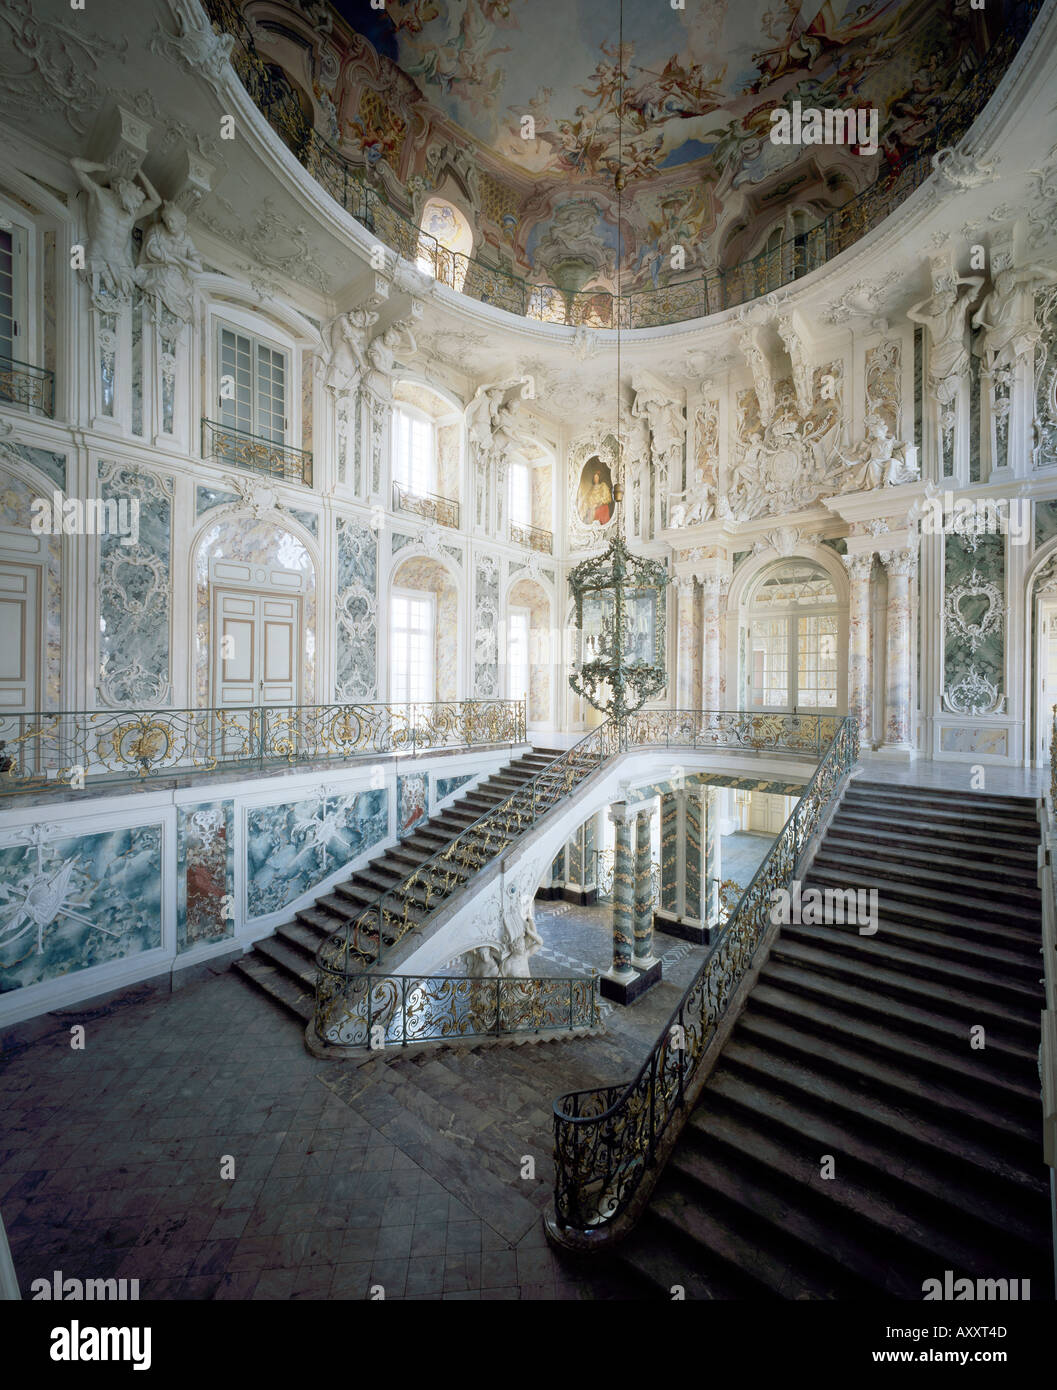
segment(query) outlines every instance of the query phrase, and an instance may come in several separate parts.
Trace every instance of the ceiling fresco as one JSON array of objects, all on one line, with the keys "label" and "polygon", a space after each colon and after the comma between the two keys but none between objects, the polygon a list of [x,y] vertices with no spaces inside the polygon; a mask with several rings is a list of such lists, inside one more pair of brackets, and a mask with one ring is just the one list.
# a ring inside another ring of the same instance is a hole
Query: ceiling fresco
[{"label": "ceiling fresco", "polygon": [[[333,0],[333,4],[288,7],[314,17],[309,50],[281,38],[274,3],[254,7],[261,39],[313,104],[318,128],[414,212],[453,166],[437,150],[457,148],[471,159],[476,177],[460,179],[464,206],[479,234],[478,253],[497,265],[560,283],[554,268],[565,252],[578,257],[589,284],[612,288],[619,258],[624,287],[654,285],[753,256],[777,226],[792,234],[786,211],[796,209],[799,227],[811,225],[874,181],[898,170],[910,152],[923,143],[952,92],[982,62],[1001,27],[1008,0],[993,0],[981,11],[962,0],[690,0],[682,11],[658,0],[624,0],[623,47],[618,43],[616,0],[392,0],[380,11],[359,0]],[[876,109],[880,147],[869,155],[850,145],[779,145],[770,140],[772,110],[797,102],[811,108]],[[621,159],[627,183],[618,233],[614,177]],[[668,247],[687,247],[686,270],[668,266]],[[523,138],[524,117],[532,117],[534,137]]]}]

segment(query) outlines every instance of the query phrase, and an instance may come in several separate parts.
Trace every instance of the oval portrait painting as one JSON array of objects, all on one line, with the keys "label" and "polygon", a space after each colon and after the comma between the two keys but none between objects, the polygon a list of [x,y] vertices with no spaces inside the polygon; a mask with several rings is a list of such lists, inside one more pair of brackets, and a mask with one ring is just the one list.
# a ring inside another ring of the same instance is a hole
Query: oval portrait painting
[{"label": "oval portrait painting", "polygon": [[608,465],[596,456],[589,459],[582,469],[578,491],[578,512],[584,524],[597,523],[603,526],[610,521],[614,508],[611,471]]}]

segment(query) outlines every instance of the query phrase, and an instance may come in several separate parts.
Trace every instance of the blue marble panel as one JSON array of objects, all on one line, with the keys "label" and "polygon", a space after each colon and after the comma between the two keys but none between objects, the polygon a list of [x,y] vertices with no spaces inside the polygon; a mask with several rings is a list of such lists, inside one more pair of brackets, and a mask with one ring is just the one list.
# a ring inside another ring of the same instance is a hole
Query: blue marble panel
[{"label": "blue marble panel", "polygon": [[139,500],[138,538],[135,544],[125,545],[126,538],[108,532],[99,539],[99,639],[100,667],[96,685],[103,704],[128,708],[167,703],[170,693],[171,540],[172,480],[133,467],[99,462],[99,491],[103,500]]},{"label": "blue marble panel", "polygon": [[398,836],[402,838],[409,835],[428,818],[428,783],[426,774],[410,774],[397,777]]},{"label": "blue marble panel", "polygon": [[394,532],[391,537],[391,554],[395,555],[406,546],[414,543],[416,538],[408,534]]},{"label": "blue marble panel", "polygon": [[209,510],[221,505],[238,503],[240,500],[237,495],[221,490],[210,487],[199,486],[196,490],[196,517],[200,517]]},{"label": "blue marble panel", "polygon": [[346,518],[337,520],[336,668],[336,698],[340,701],[373,700],[377,695],[377,539],[369,525],[354,519]]},{"label": "blue marble panel", "polygon": [[315,539],[318,535],[318,529],[319,519],[316,513],[300,509],[288,508],[289,515],[299,522]]},{"label": "blue marble panel", "polygon": [[473,780],[473,775],[467,775],[458,777],[442,778],[435,778],[435,799],[438,803],[449,796],[460,787]]},{"label": "blue marble panel", "polygon": [[476,563],[474,629],[474,695],[479,698],[490,699],[499,697],[499,565],[492,556],[480,556]]},{"label": "blue marble panel", "polygon": [[1035,502],[1035,511],[1034,544],[1036,549],[1040,547],[1057,533],[1057,500],[1050,499]]},{"label": "blue marble panel", "polygon": [[33,466],[59,488],[64,491],[66,484],[66,459],[65,455],[33,446],[5,442],[4,451],[10,458],[17,458]]},{"label": "blue marble panel", "polygon": [[250,919],[278,910],[306,892],[341,867],[361,855],[388,836],[388,794],[384,788],[346,795],[336,795],[325,791],[297,802],[253,808],[247,814],[247,906]]},{"label": "blue marble panel", "polygon": [[[1005,538],[1000,534],[987,534],[968,537],[952,534],[945,536],[945,594],[956,602],[970,628],[976,627],[988,610],[989,600],[979,592],[981,584],[993,584],[1004,607],[1005,595]],[[985,632],[960,633],[948,613],[944,625],[944,687],[946,693],[968,678],[971,670],[986,680],[1001,694],[1004,688],[1004,618]]]},{"label": "blue marble panel", "polygon": [[232,936],[234,927],[233,897],[234,873],[233,801],[225,800],[178,807],[177,829],[177,950],[182,953],[202,944]]},{"label": "blue marble panel", "polygon": [[160,947],[162,934],[162,826],[150,825],[93,834],[46,839],[36,827],[25,832],[24,842],[0,848],[0,992],[11,991]]}]

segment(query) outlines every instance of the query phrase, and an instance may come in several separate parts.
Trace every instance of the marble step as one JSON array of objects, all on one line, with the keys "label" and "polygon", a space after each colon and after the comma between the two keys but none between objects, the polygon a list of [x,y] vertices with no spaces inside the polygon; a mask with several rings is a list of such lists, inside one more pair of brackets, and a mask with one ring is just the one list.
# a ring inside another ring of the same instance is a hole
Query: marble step
[{"label": "marble step", "polygon": [[940,872],[963,879],[969,872],[977,882],[986,882],[999,888],[1005,884],[1020,885],[1036,888],[1036,860],[1033,854],[1012,862],[1004,862],[992,857],[985,861],[974,852],[972,856],[957,856],[947,842],[937,841],[925,846],[916,835],[907,843],[882,842],[842,831],[835,823],[826,834],[826,852],[861,864],[878,860],[890,865],[900,865],[915,868],[931,867]]},{"label": "marble step", "polygon": [[869,1083],[870,1091],[894,1105],[905,1105],[962,1133],[970,1126],[1007,1160],[1023,1161],[1029,1155],[1037,1161],[1038,1142],[1037,1097],[1033,1106],[1026,1096],[1017,1096],[1015,1105],[993,1105],[990,1091],[984,1092],[974,1076],[959,1069],[949,1070],[943,1057],[934,1060],[927,1049],[917,1046],[874,1047],[872,1040],[847,1027],[847,1021],[818,1009],[801,1008],[801,1000],[758,985],[744,1014],[738,1019],[737,1036],[831,1075],[850,1086]]},{"label": "marble step", "polygon": [[917,977],[917,960],[908,953],[893,951],[875,938],[857,938],[863,944],[855,954],[837,952],[823,940],[810,938],[816,928],[785,928],[771,950],[770,960],[786,962],[803,968],[806,972],[844,982],[872,993],[902,1000],[919,1009],[936,1010],[962,1023],[982,1023],[989,1039],[994,1035],[1030,1052],[1038,1037],[1038,1013],[1046,1001],[1040,991],[1012,989],[999,999],[995,985],[980,971],[973,991],[965,972],[945,972],[935,967],[927,978]]},{"label": "marble step", "polygon": [[901,877],[895,869],[892,877],[886,877],[874,869],[869,871],[860,866],[854,869],[830,865],[817,858],[810,867],[806,886],[840,889],[877,889],[880,910],[887,910],[889,904],[917,906],[956,915],[971,914],[979,921],[985,922],[999,930],[1008,929],[1027,933],[1038,920],[1038,903],[1023,902],[1017,905],[1007,905],[1005,889],[1001,901],[982,901],[968,898],[962,891],[950,892],[932,886],[926,881],[912,881]]},{"label": "marble step", "polygon": [[275,1003],[290,1017],[305,1025],[312,1015],[315,1001],[314,990],[308,991],[288,974],[255,950],[245,955],[233,964],[232,969]]},{"label": "marble step", "polygon": [[[857,809],[845,799],[840,805],[832,823],[834,828],[855,828],[865,835],[898,833],[903,843],[912,832],[913,838],[929,842],[938,841],[947,846],[961,845],[987,849],[992,846],[1034,857],[1037,849],[1038,836],[1031,837],[1021,833],[1008,833],[989,825],[946,827],[939,825],[931,818],[926,818],[912,825],[908,819],[901,815],[893,817],[886,812],[864,807]],[[902,827],[898,832],[893,831],[893,821]]]},{"label": "marble step", "polygon": [[1040,892],[1033,876],[997,883],[984,874],[960,868],[953,870],[930,864],[910,864],[890,858],[864,860],[842,847],[825,844],[812,862],[812,868],[824,869],[831,874],[844,874],[850,887],[867,875],[871,882],[897,883],[901,887],[920,887],[930,892],[942,891],[956,896],[974,906],[981,900],[989,904],[1037,912],[1041,901]]}]

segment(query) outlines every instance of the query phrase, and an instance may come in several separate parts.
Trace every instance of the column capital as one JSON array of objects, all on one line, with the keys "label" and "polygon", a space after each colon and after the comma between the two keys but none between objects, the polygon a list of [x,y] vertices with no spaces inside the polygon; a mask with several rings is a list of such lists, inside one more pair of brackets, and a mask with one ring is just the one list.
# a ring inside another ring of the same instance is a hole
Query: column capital
[{"label": "column capital", "polygon": [[872,571],[874,551],[845,554],[841,558],[843,563],[851,579],[856,580],[868,579]]},{"label": "column capital", "polygon": [[676,575],[673,582],[677,593],[680,600],[684,600],[689,597],[693,596],[695,585],[695,580],[693,575]]},{"label": "column capital", "polygon": [[638,806],[624,802],[618,802],[610,805],[608,809],[608,818],[614,826],[621,827],[621,826],[630,827],[634,822],[638,813]]},{"label": "column capital", "polygon": [[908,577],[914,572],[917,560],[917,547],[878,551],[878,556],[881,562],[891,576]]}]

